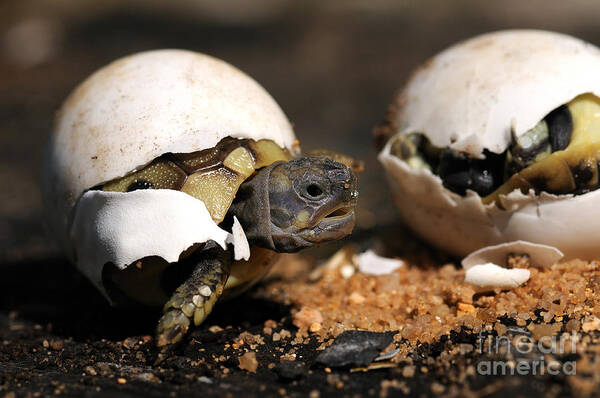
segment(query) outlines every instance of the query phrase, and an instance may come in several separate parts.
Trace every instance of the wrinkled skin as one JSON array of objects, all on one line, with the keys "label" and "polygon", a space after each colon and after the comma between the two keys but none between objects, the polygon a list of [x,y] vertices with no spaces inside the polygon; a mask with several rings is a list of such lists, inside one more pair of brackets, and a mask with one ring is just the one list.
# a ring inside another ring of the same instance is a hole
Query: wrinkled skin
[{"label": "wrinkled skin", "polygon": [[339,239],[349,234],[354,226],[354,207],[357,197],[357,178],[351,170],[342,164],[326,158],[301,158],[288,162],[277,162],[262,170],[253,178],[242,185],[230,212],[239,219],[251,243],[280,252],[294,252],[303,248]]},{"label": "wrinkled skin", "polygon": [[[284,162],[276,162],[260,170],[251,178],[242,184],[229,211],[228,217],[236,216],[244,228],[250,244],[259,246],[279,252],[294,252],[301,249],[343,238],[352,232],[355,220],[354,209],[358,195],[356,175],[347,166],[324,157],[306,157]],[[188,330],[192,320],[197,326],[204,320],[221,294],[228,276],[233,256],[209,241],[210,250],[201,251],[193,256],[196,266],[188,278],[176,290],[164,308],[164,314],[159,323],[157,331],[157,346],[168,347],[180,341]]]}]

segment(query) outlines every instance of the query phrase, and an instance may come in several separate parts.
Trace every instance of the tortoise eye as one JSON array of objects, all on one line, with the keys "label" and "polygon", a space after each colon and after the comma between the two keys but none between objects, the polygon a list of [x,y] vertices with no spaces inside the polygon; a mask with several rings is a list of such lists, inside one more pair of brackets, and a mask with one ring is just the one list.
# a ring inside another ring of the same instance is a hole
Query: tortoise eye
[{"label": "tortoise eye", "polygon": [[304,188],[301,195],[310,200],[317,200],[321,199],[324,195],[324,190],[322,186],[316,183],[311,183]]},{"label": "tortoise eye", "polygon": [[131,192],[136,190],[145,189],[153,189],[154,185],[150,182],[146,180],[136,180],[130,184],[127,188],[127,192]]}]

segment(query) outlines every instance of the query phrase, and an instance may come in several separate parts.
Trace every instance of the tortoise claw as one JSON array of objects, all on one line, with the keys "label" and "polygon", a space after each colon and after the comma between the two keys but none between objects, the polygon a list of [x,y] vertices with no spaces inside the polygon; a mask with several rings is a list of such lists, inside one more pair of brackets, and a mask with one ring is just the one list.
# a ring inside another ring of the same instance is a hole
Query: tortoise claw
[{"label": "tortoise claw", "polygon": [[157,329],[157,346],[162,347],[179,342],[189,329],[190,321],[183,312],[176,310],[171,310],[164,314],[159,321]]}]

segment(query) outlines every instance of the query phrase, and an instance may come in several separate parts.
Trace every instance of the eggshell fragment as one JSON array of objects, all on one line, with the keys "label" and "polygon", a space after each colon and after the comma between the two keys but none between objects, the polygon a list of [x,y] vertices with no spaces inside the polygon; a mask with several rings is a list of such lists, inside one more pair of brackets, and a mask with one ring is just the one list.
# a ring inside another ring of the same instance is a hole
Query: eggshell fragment
[{"label": "eggshell fragment", "polygon": [[234,220],[232,228],[232,233],[228,237],[226,241],[234,246],[234,259],[237,260],[243,259],[248,260],[250,256],[250,247],[248,242],[244,231],[238,219],[234,215]]},{"label": "eggshell fragment", "polygon": [[360,272],[371,275],[383,275],[388,274],[401,267],[404,266],[404,262],[401,260],[379,256],[371,250],[368,250],[355,256],[355,262]]},{"label": "eggshell fragment", "polygon": [[[436,56],[415,73],[397,100],[396,112],[391,120],[396,134],[423,133],[434,145],[464,151],[475,157],[481,157],[484,148],[499,153],[505,150],[511,141],[511,130],[518,137],[532,127],[551,111],[581,94],[590,92],[600,96],[600,52],[595,46],[565,35],[541,31],[518,30],[485,34],[455,45]],[[563,252],[566,258],[592,259],[600,257],[600,248],[596,238],[600,230],[600,189],[580,195],[523,194],[518,190],[500,198],[501,208],[495,204],[483,205],[479,195],[469,190],[464,197],[445,189],[440,178],[427,170],[415,170],[391,153],[392,136],[378,157],[386,171],[393,197],[402,219],[424,239],[454,255],[462,257],[482,247],[520,240],[553,246]]]},{"label": "eggshell fragment", "polygon": [[521,269],[517,268],[513,269],[507,269],[492,263],[475,265],[468,269],[465,275],[465,282],[476,286],[479,290],[499,288],[507,289],[514,288],[526,282],[530,276],[530,271],[526,269]]},{"label": "eggshell fragment", "polygon": [[510,241],[522,240],[556,247],[569,259],[575,258],[592,259],[600,256],[600,246],[595,238],[600,230],[600,217],[598,205],[600,198],[600,189],[578,196],[565,195],[559,196],[542,193],[540,196],[522,194],[519,190],[501,198],[505,210],[498,208],[495,204],[483,205],[480,196],[469,190],[466,196],[462,197],[444,188],[439,177],[426,170],[422,171],[414,171],[404,162],[390,153],[389,143],[378,157],[386,170],[393,197],[402,218],[411,228],[428,241],[452,254],[462,257],[480,248]]},{"label": "eggshell fragment", "polygon": [[527,254],[532,265],[539,268],[548,267],[556,263],[564,256],[562,252],[555,247],[523,241],[515,241],[492,246],[485,247],[470,254],[462,260],[461,265],[466,269],[482,264],[488,263],[505,264],[509,254]]},{"label": "eggshell fragment", "polygon": [[127,193],[96,191],[88,191],[82,197],[77,208],[71,233],[79,269],[103,292],[102,279],[102,269],[105,264],[111,263],[121,269],[145,257],[158,256],[169,262],[178,261],[181,253],[196,243],[202,243],[212,239],[225,249],[228,242],[233,242],[237,260],[249,255],[248,243],[240,226],[234,228],[234,236],[217,226],[212,220],[203,202],[196,199],[180,191],[160,190],[139,190]]}]

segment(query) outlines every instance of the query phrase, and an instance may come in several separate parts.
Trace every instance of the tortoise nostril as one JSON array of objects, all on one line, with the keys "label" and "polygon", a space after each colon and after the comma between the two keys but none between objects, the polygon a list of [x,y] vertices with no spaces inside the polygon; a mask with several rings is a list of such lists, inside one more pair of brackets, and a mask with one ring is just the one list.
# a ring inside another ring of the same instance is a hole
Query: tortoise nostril
[{"label": "tortoise nostril", "polygon": [[319,186],[316,184],[311,184],[307,186],[306,191],[307,195],[312,198],[315,199],[320,197],[323,193],[323,189]]}]

